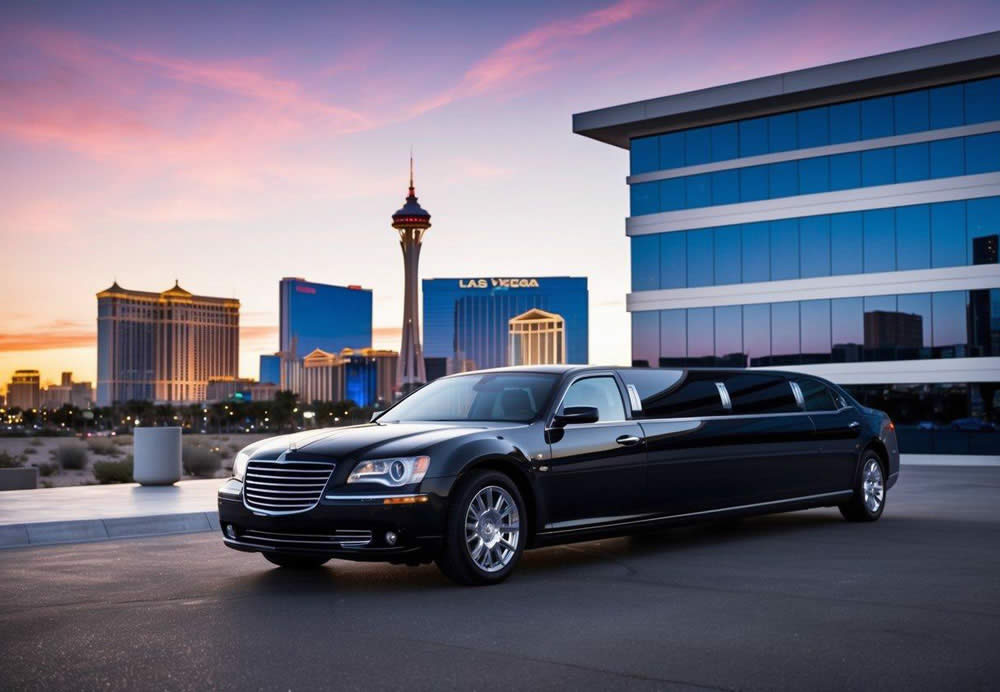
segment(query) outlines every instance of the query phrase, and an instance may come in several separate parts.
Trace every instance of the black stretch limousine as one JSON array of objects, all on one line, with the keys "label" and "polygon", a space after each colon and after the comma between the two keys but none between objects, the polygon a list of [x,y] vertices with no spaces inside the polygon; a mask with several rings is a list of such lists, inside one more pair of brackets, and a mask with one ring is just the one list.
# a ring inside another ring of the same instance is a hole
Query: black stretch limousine
[{"label": "black stretch limousine", "polygon": [[256,442],[237,454],[231,479],[220,489],[218,505],[225,545],[238,550],[260,552],[274,564],[291,567],[319,566],[331,558],[418,564],[433,560],[455,581],[471,584],[497,583],[510,575],[523,549],[714,518],[836,505],[850,521],[875,521],[883,511],[887,493],[899,476],[899,454],[893,424],[885,413],[860,406],[843,389],[818,377],[772,371],[614,368],[543,366],[474,372],[435,380],[376,416],[370,424],[297,433]]}]

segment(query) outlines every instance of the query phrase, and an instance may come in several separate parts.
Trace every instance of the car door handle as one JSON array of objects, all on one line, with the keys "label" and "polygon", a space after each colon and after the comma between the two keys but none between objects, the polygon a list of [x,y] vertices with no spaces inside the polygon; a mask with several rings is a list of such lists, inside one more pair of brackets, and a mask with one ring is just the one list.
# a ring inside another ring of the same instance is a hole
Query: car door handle
[{"label": "car door handle", "polygon": [[642,441],[639,437],[631,435],[621,435],[616,440],[617,444],[624,446],[633,446],[638,444]]}]

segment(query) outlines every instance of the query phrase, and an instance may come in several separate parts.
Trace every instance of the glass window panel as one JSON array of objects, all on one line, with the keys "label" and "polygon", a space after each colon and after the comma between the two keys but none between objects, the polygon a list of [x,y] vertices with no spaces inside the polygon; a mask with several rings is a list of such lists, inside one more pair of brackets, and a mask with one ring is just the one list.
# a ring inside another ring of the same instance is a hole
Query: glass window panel
[{"label": "glass window panel", "polygon": [[893,96],[895,132],[897,135],[915,132],[926,131],[929,127],[929,95],[927,90],[920,90]]},{"label": "glass window panel", "polygon": [[831,273],[835,275],[858,274],[863,272],[863,220],[861,212],[849,212],[831,216]]},{"label": "glass window panel", "polygon": [[773,115],[768,118],[769,122],[769,152],[777,152],[795,149],[797,145],[797,140],[796,113],[790,112],[781,114]]},{"label": "glass window panel", "polygon": [[659,211],[659,187],[657,181],[648,183],[632,184],[630,187],[630,207],[632,216],[654,213]]},{"label": "glass window panel", "polygon": [[963,291],[941,292],[932,294],[932,342],[935,357],[962,357],[966,356],[967,330],[967,293]]},{"label": "glass window panel", "polygon": [[660,167],[664,169],[684,167],[684,132],[674,132],[659,136],[659,155]]},{"label": "glass window panel", "polygon": [[799,181],[799,193],[804,194],[818,193],[829,191],[830,187],[829,172],[829,157],[823,156],[798,161]]},{"label": "glass window panel", "polygon": [[715,285],[741,283],[741,228],[737,225],[714,228],[714,248],[715,262],[714,281]]},{"label": "glass window panel", "polygon": [[831,272],[831,255],[830,216],[824,215],[799,219],[799,234],[801,253],[801,278],[824,276],[829,276]]},{"label": "glass window panel", "polygon": [[971,259],[971,264],[998,264],[998,239],[1000,239],[1000,197],[991,197],[971,200],[966,201],[968,248],[968,255]]},{"label": "glass window panel", "polygon": [[714,359],[714,308],[708,307],[706,308],[691,308],[687,310],[688,316],[687,330],[688,344],[688,360],[697,363],[698,358],[705,364],[711,364]]},{"label": "glass window panel", "polygon": [[711,179],[710,174],[702,174],[685,177],[686,195],[686,208],[693,208],[707,206],[711,205]]},{"label": "glass window panel", "polygon": [[959,84],[946,86],[929,89],[930,113],[930,127],[934,129],[959,126],[965,123],[964,114],[963,85]]},{"label": "glass window panel", "polygon": [[981,357],[1000,354],[995,345],[1000,345],[1000,293],[998,289],[979,289],[968,292],[968,356]]},{"label": "glass window panel", "polygon": [[966,238],[965,202],[953,202],[931,204],[931,259],[932,267],[962,266],[968,263]]},{"label": "glass window panel", "polygon": [[687,256],[686,241],[687,233],[682,231],[677,231],[660,234],[660,288],[666,289],[673,288],[682,288],[687,286]]},{"label": "glass window panel", "polygon": [[770,280],[770,253],[769,226],[768,222],[759,222],[757,223],[743,224],[741,230],[742,262],[742,282],[761,282]]},{"label": "glass window panel", "polygon": [[771,303],[771,333],[772,355],[773,364],[778,365],[797,363],[801,352],[800,343],[799,302],[793,302]]},{"label": "glass window panel", "polygon": [[969,175],[1000,170],[1000,133],[990,133],[966,137],[966,150],[965,173]]},{"label": "glass window panel", "polygon": [[860,106],[858,102],[849,102],[851,103],[836,104],[829,107],[830,133],[830,143],[835,144],[860,140]]},{"label": "glass window panel", "polygon": [[768,198],[768,167],[764,165],[739,169],[740,185],[740,201],[744,202],[751,201],[762,200]]},{"label": "glass window panel", "polygon": [[874,361],[893,360],[897,358],[895,332],[898,321],[896,295],[887,296],[864,297],[864,357],[866,361]]},{"label": "glass window panel", "polygon": [[770,222],[771,274],[771,280],[799,279],[799,242],[798,219],[783,219]]},{"label": "glass window panel", "polygon": [[659,333],[658,313],[654,311],[632,312],[632,360],[634,366],[655,366],[659,347],[658,343]]},{"label": "glass window panel", "polygon": [[669,388],[642,400],[643,418],[675,418],[713,416],[719,416],[724,414],[720,395],[715,383],[716,378],[712,373],[688,372],[683,374],[683,379]]},{"label": "glass window panel", "polygon": [[716,125],[712,126],[710,130],[711,138],[711,157],[713,161],[722,161],[737,158],[739,154],[738,147],[738,126],[736,122]]},{"label": "glass window panel", "polygon": [[744,157],[768,153],[768,122],[766,117],[739,121],[739,142],[740,156]]},{"label": "glass window panel", "polygon": [[660,191],[660,206],[659,211],[670,211],[684,209],[686,205],[686,188],[684,178],[674,178],[659,181]]},{"label": "glass window panel", "polygon": [[894,209],[877,209],[863,212],[864,236],[864,273],[893,271],[896,267],[895,252]]},{"label": "glass window panel", "polygon": [[797,114],[798,148],[806,148],[826,145],[830,143],[829,124],[829,109],[824,107],[801,110]]},{"label": "glass window panel", "polygon": [[964,87],[965,91],[965,123],[970,124],[996,120],[1000,120],[1000,76],[989,79],[966,83]]},{"label": "glass window panel", "polygon": [[711,140],[709,128],[708,127],[697,128],[684,132],[685,142],[685,164],[689,166],[711,162]]},{"label": "glass window panel", "polygon": [[827,299],[815,300],[800,301],[801,333],[800,337],[802,358],[802,363],[816,363],[829,362],[831,358],[831,301]]},{"label": "glass window panel", "polygon": [[830,389],[825,385],[817,380],[805,379],[798,379],[797,382],[802,393],[806,411],[812,412],[821,411],[836,411],[839,407],[838,402],[834,398]]},{"label": "glass window panel", "polygon": [[714,281],[713,229],[700,229],[687,232],[687,243],[688,287],[713,285]]},{"label": "glass window panel", "polygon": [[739,203],[739,182],[738,171],[734,169],[711,173],[712,199],[712,205]]},{"label": "glass window panel", "polygon": [[830,176],[830,190],[838,190],[856,188],[861,186],[861,156],[858,152],[829,156]]},{"label": "glass window panel", "polygon": [[766,366],[770,364],[771,348],[770,313],[770,304],[765,304],[743,305],[744,348],[750,366]]},{"label": "glass window panel", "polygon": [[862,168],[862,185],[867,186],[891,184],[895,182],[894,152],[892,148],[879,149],[861,152]]},{"label": "glass window panel", "polygon": [[965,168],[964,138],[953,138],[955,139],[942,140],[930,142],[930,172],[931,178],[937,178],[963,175]]},{"label": "glass window panel", "polygon": [[776,163],[768,165],[769,185],[769,198],[778,198],[796,195],[799,193],[798,184],[798,162],[794,161]]},{"label": "glass window panel", "polygon": [[659,169],[659,151],[658,138],[654,136],[632,139],[630,147],[631,151],[630,158],[631,164],[630,173],[635,174],[642,173]]},{"label": "glass window panel", "polygon": [[930,348],[932,343],[931,304],[931,293],[923,294],[902,294],[897,297],[897,310],[899,314],[896,336],[896,343],[898,358],[906,360],[930,357]]},{"label": "glass window panel", "polygon": [[673,365],[683,365],[687,355],[687,311],[682,309],[659,311],[660,319],[659,323],[660,331],[659,337],[660,343],[659,366],[663,367]]},{"label": "glass window panel", "polygon": [[895,183],[901,183],[928,179],[930,175],[930,158],[928,142],[895,147]]},{"label": "glass window panel", "polygon": [[896,242],[897,270],[909,270],[930,268],[931,249],[930,244],[930,205],[915,205],[896,208]]},{"label": "glass window panel", "polygon": [[631,255],[632,289],[634,291],[659,289],[659,235],[635,236],[631,238]]},{"label": "glass window panel", "polygon": [[785,377],[747,372],[734,374],[722,375],[732,403],[732,411],[734,415],[781,413],[795,412],[800,410],[789,382]]},{"label": "glass window panel", "polygon": [[832,359],[836,362],[857,362],[862,360],[862,353],[864,342],[863,300],[859,298],[841,298],[831,300]]},{"label": "glass window panel", "polygon": [[568,389],[562,402],[562,406],[566,407],[579,406],[592,406],[597,408],[598,420],[606,422],[625,421],[625,409],[617,381],[611,376],[583,378],[572,383]]},{"label": "glass window panel", "polygon": [[861,102],[862,139],[867,139],[890,136],[894,133],[892,96],[881,97],[866,99]]},{"label": "glass window panel", "polygon": [[746,357],[743,351],[742,307],[736,306],[715,307],[714,311],[715,315],[715,347],[716,365],[727,367],[746,367]]}]

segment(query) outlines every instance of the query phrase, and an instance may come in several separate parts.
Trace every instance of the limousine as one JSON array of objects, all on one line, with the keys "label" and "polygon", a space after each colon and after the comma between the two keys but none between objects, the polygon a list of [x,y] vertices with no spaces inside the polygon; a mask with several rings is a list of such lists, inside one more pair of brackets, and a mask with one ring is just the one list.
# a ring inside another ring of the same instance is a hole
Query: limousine
[{"label": "limousine", "polygon": [[818,377],[774,371],[539,366],[478,371],[438,379],[375,415],[369,424],[302,432],[263,440],[242,449],[234,460],[233,475],[218,492],[218,507],[224,544],[233,549],[260,553],[272,563],[289,568],[317,567],[332,558],[414,564],[435,561],[446,575],[462,584],[493,584],[508,577],[525,549],[718,518],[834,506],[851,522],[877,521],[899,473],[899,453],[893,424],[885,413],[861,406],[842,388]]}]

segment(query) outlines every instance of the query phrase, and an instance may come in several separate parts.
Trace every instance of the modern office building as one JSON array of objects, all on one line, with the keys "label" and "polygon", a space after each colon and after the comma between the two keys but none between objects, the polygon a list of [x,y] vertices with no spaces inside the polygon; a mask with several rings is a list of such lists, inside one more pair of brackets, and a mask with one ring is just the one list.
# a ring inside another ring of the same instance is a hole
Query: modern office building
[{"label": "modern office building", "polygon": [[574,132],[630,151],[630,213],[625,225],[631,244],[632,359],[635,364],[655,366],[692,365],[780,366],[822,375],[847,386],[863,402],[889,411],[898,423],[903,452],[1000,454],[1000,394],[1000,267],[997,263],[1000,210],[1000,38],[999,32],[574,115]]},{"label": "modern office building", "polygon": [[345,348],[369,348],[372,343],[372,291],[355,285],[339,286],[309,282],[301,278],[282,278],[279,289],[279,348],[284,357],[299,360],[316,349],[332,352],[338,352]]},{"label": "modern office building", "polygon": [[239,345],[239,300],[194,295],[177,285],[160,293],[122,289],[116,282],[98,295],[98,406],[131,400],[139,400],[169,403],[197,403],[205,400],[207,383],[210,379],[237,377]]},{"label": "modern office building", "polygon": [[280,354],[265,354],[259,356],[259,381],[262,383],[269,383],[280,384],[281,370],[281,358]]},{"label": "modern office building", "polygon": [[445,359],[447,373],[483,368],[500,367],[509,364],[509,340],[510,320],[532,309],[558,314],[564,321],[566,351],[564,362],[583,364],[588,363],[588,290],[586,277],[546,277],[516,278],[440,278],[423,280],[424,355],[428,359]]},{"label": "modern office building", "polygon": [[41,405],[40,374],[38,370],[26,369],[20,369],[15,371],[10,382],[7,386],[7,407],[16,408],[23,410],[38,409]]},{"label": "modern office building", "polygon": [[534,308],[509,319],[509,350],[507,363],[512,366],[562,364],[566,363],[566,343],[565,320],[559,315]]}]

